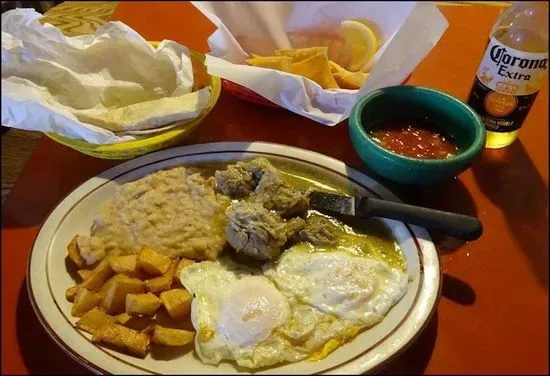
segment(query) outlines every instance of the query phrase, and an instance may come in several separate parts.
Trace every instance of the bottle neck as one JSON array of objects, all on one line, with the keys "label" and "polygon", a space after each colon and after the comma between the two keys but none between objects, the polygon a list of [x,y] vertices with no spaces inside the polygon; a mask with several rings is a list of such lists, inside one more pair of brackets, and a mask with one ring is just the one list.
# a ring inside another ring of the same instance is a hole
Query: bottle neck
[{"label": "bottle neck", "polygon": [[535,52],[539,53],[548,51],[548,3],[536,1],[518,1],[500,16],[491,32],[491,36],[495,38],[505,45],[518,50],[529,52]]}]

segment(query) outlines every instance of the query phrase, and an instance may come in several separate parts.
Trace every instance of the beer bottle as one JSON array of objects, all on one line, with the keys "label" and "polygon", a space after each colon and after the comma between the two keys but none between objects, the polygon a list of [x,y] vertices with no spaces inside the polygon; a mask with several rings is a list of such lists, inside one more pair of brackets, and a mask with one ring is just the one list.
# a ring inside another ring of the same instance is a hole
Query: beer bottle
[{"label": "beer bottle", "polygon": [[486,148],[500,148],[510,145],[517,137],[518,132],[533,103],[547,73],[548,63],[548,1],[518,1],[500,16],[493,27],[487,47],[478,69],[468,101],[469,105],[481,116],[487,131]]}]

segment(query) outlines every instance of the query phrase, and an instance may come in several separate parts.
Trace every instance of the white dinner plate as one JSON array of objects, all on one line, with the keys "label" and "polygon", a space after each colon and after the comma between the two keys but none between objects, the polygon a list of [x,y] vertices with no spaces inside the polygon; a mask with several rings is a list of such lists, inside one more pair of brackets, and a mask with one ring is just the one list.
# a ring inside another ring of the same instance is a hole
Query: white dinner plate
[{"label": "white dinner plate", "polygon": [[[27,275],[30,300],[39,320],[55,342],[75,360],[96,373],[131,374],[139,373],[158,374],[211,374],[248,373],[228,362],[215,366],[203,364],[192,351],[169,360],[153,358],[150,354],[143,360],[91,344],[90,335],[75,329],[76,319],[71,316],[71,304],[65,300],[65,290],[75,284],[65,267],[66,247],[76,233],[87,234],[101,202],[113,196],[117,185],[138,179],[149,173],[177,165],[190,165],[207,162],[227,162],[263,156],[283,165],[288,164],[325,183],[352,193],[370,195],[397,201],[397,197],[366,175],[348,167],[342,162],[314,152],[282,145],[261,142],[247,143],[224,142],[187,146],[161,151],[123,163],[85,182],[64,199],[53,211],[42,226],[29,257]],[[434,245],[425,229],[390,220],[382,220],[399,244],[406,258],[411,279],[407,293],[399,303],[393,307],[381,323],[363,332],[350,342],[337,349],[326,358],[316,362],[304,361],[263,369],[259,373],[294,374],[355,374],[376,371],[407,347],[425,327],[438,301],[440,286],[439,260]]]}]

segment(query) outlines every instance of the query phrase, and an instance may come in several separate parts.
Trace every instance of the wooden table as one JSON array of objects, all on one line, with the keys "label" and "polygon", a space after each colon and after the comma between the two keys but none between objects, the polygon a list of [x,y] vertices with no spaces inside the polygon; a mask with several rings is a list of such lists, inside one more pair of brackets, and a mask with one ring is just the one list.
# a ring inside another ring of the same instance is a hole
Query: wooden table
[{"label": "wooden table", "polygon": [[[486,150],[470,169],[455,180],[431,188],[411,190],[391,185],[407,201],[479,216],[485,227],[484,235],[476,243],[452,244],[446,239],[437,238],[443,274],[442,298],[431,322],[414,344],[386,369],[383,373],[548,373],[548,124],[547,89],[545,85],[534,105],[517,142],[505,149],[496,151]],[[2,373],[87,373],[60,350],[42,329],[30,307],[25,284],[25,266],[29,250],[42,222],[63,197],[82,182],[117,163],[85,156],[42,137],[4,205],[2,223]],[[246,103],[223,92],[217,106],[187,143],[200,143],[216,141],[262,141],[282,143],[317,151],[342,160],[356,168],[367,171],[352,148],[345,123],[332,128],[322,126],[282,110],[269,109]],[[491,27],[502,8],[476,5],[472,6],[442,6],[441,10],[450,22],[449,28],[437,46],[413,73],[410,83],[437,88],[463,99],[467,96]],[[148,3],[119,3],[113,18],[127,23],[150,40],[172,39],[206,53],[206,38],[215,28],[189,4],[168,2]]]}]

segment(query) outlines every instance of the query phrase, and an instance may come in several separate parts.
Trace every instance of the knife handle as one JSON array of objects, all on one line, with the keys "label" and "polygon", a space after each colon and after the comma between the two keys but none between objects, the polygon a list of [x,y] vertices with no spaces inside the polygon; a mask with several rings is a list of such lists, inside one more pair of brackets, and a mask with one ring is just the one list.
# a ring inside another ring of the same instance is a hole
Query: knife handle
[{"label": "knife handle", "polygon": [[481,222],[475,217],[421,207],[368,197],[365,197],[360,199],[356,209],[356,215],[364,217],[382,217],[396,220],[430,229],[436,229],[442,232],[457,238],[468,241],[478,239],[481,235],[483,230]]}]

